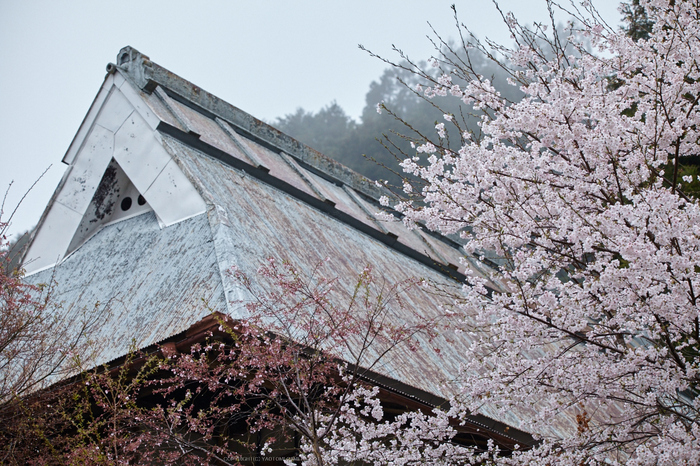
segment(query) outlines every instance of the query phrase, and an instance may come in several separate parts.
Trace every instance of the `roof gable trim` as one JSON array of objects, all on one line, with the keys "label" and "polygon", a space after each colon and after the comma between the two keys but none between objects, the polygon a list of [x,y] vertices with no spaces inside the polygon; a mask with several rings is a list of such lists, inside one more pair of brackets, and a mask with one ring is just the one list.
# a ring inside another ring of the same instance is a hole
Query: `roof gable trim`
[{"label": "roof gable trim", "polygon": [[139,212],[152,209],[155,213],[161,228],[177,223],[205,212],[207,205],[194,186],[163,147],[160,134],[154,130],[155,116],[140,96],[124,78],[120,81],[117,73],[107,78],[64,159],[70,165],[39,223],[24,260],[25,271],[30,274],[53,266],[86,241],[105,225]]},{"label": "roof gable trim", "polygon": [[152,92],[158,86],[162,87],[169,97],[211,118],[218,117],[232,125],[236,131],[241,130],[246,136],[251,135],[253,140],[262,140],[268,147],[273,145],[275,152],[283,151],[310,167],[318,174],[350,186],[354,189],[372,198],[378,198],[385,193],[370,180],[285,134],[245,112],[213,95],[155,63],[132,47],[124,47],[119,53],[116,67],[129,76],[137,87],[147,92]]}]

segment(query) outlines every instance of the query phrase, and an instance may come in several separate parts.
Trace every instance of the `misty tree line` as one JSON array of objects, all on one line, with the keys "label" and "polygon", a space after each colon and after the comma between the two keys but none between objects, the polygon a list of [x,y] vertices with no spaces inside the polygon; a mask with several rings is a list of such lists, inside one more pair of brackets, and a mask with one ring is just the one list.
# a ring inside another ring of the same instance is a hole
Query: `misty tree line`
[{"label": "misty tree line", "polygon": [[[445,121],[443,110],[450,112],[460,121],[464,120],[471,131],[478,132],[477,117],[464,113],[460,106],[448,97],[437,97],[429,101],[422,98],[422,90],[416,89],[417,81],[413,74],[403,69],[389,68],[375,81],[371,83],[365,97],[365,105],[361,115],[357,121],[350,117],[341,106],[334,101],[315,113],[301,108],[294,113],[277,118],[272,124],[277,128],[313,148],[373,180],[385,180],[394,185],[399,185],[403,176],[399,162],[411,154],[410,138],[434,133],[436,124]],[[479,54],[469,58],[471,64],[478,73],[488,78],[505,93],[508,100],[517,100],[521,97],[511,86],[505,86],[507,73]],[[390,112],[378,112],[376,106],[381,102]],[[412,127],[408,127],[397,118],[414,123]],[[466,57],[459,57],[466,61]]]}]

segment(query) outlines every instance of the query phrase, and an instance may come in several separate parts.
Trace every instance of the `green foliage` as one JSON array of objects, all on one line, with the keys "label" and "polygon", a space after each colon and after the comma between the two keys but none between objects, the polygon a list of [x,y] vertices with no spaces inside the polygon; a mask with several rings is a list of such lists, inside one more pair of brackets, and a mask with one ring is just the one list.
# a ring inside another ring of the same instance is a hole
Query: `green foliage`
[{"label": "green foliage", "polygon": [[19,269],[22,256],[25,250],[28,246],[31,235],[31,230],[29,230],[19,235],[13,240],[8,243],[7,248],[7,254],[4,262],[0,266],[2,269],[2,273],[11,274],[15,272]]},{"label": "green foliage", "polygon": [[653,22],[649,20],[646,10],[640,5],[639,0],[632,0],[632,3],[623,3],[621,12],[623,16],[623,20],[625,24],[622,29],[627,35],[636,41],[642,39],[648,39],[653,26]]}]

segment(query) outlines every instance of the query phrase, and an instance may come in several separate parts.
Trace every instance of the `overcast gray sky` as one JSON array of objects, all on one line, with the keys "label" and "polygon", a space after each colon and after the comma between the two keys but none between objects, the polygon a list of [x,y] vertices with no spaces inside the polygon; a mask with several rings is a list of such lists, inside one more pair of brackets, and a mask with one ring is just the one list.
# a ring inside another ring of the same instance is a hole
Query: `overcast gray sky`
[{"label": "overcast gray sky", "polygon": [[[417,60],[429,58],[433,50],[425,36],[431,33],[427,21],[446,36],[456,36],[450,5],[456,3],[460,18],[482,38],[487,36],[507,44],[511,42],[490,0],[357,0],[340,2],[329,0],[250,0],[190,1],[168,0],[68,1],[0,0],[0,189],[3,193],[11,180],[15,180],[5,207],[5,215],[43,171],[53,165],[25,200],[13,222],[11,233],[26,230],[36,223],[66,168],[60,161],[103,81],[106,63],[114,61],[121,46],[131,45],[159,64],[256,117],[270,121],[302,107],[314,112],[335,99],[352,117],[359,117],[370,82],[379,77],[385,66],[357,48],[360,43],[388,57],[393,43]],[[545,0],[500,0],[502,9],[514,12],[524,23],[546,20]],[[610,24],[618,24],[617,1],[595,3]]]}]

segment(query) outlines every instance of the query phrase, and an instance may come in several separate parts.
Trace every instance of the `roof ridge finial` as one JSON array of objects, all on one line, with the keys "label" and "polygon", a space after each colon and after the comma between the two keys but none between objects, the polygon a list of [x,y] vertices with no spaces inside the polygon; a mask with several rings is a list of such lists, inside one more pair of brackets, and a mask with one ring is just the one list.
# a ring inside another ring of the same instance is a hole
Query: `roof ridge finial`
[{"label": "roof ridge finial", "polygon": [[128,66],[129,63],[144,60],[150,61],[149,57],[143,54],[136,49],[130,46],[126,46],[119,50],[117,57],[117,66]]},{"label": "roof ridge finial", "polygon": [[135,84],[140,88],[144,88],[148,80],[146,76],[147,72],[146,68],[148,68],[152,65],[149,57],[143,54],[136,49],[130,46],[124,46],[119,52],[117,56],[116,65],[108,65],[107,70],[110,74],[115,67],[118,68],[132,79]]}]

